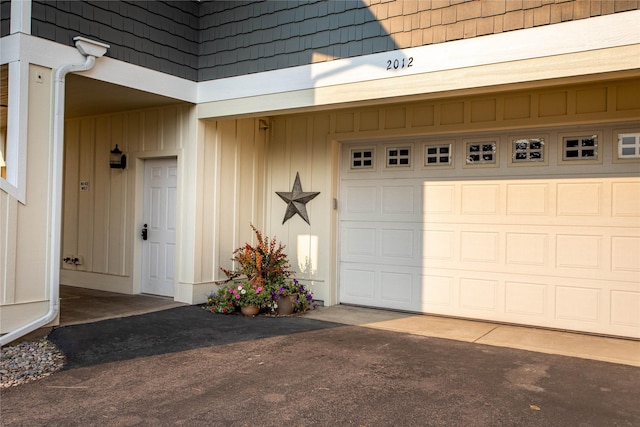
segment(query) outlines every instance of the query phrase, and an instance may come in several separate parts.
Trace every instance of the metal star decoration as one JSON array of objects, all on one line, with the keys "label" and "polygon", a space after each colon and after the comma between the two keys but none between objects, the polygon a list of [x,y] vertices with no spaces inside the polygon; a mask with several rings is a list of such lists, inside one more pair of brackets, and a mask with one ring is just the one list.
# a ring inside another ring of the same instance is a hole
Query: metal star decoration
[{"label": "metal star decoration", "polygon": [[306,208],[306,204],[320,194],[319,192],[304,192],[303,193],[298,171],[291,192],[275,192],[281,199],[287,203],[287,207],[282,224],[292,217],[296,214],[300,215],[310,226],[308,215]]}]

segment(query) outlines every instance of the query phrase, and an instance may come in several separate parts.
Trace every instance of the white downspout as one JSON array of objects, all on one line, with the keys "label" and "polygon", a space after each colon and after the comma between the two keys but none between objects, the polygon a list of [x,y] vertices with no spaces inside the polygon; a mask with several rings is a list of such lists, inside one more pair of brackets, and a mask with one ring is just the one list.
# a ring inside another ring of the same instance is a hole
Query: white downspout
[{"label": "white downspout", "polygon": [[91,69],[94,65],[97,57],[103,56],[109,47],[108,45],[80,37],[74,37],[75,46],[85,58],[84,64],[66,64],[56,69],[54,78],[53,95],[54,99],[52,168],[50,192],[51,196],[51,209],[49,226],[50,254],[48,266],[49,270],[49,310],[45,315],[0,337],[0,346],[6,345],[43,326],[55,320],[59,312],[59,294],[61,241],[63,172],[64,158],[64,117],[65,95],[65,77],[68,73],[86,71]]}]

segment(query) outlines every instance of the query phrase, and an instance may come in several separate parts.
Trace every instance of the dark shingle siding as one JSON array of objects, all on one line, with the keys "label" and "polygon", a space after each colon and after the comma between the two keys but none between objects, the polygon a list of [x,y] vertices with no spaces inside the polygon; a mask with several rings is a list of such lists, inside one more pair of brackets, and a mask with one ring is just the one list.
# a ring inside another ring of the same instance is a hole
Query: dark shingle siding
[{"label": "dark shingle siding", "polygon": [[[489,34],[554,23],[554,10],[561,10],[563,21],[640,8],[639,0],[628,0],[604,7],[602,0],[556,0],[522,1],[504,0],[408,1],[352,0],[318,1],[255,1],[202,2],[201,27],[203,36],[200,53],[199,81],[227,76],[235,70],[243,74],[253,68],[247,61],[258,63],[257,70],[266,71],[297,65],[309,64],[324,59],[351,57],[455,40],[480,35],[466,29],[475,28],[481,20],[485,27],[489,24],[493,30],[481,34]],[[235,51],[237,64],[226,61],[209,61],[205,58],[210,55],[231,58],[230,51]],[[257,42],[259,55],[254,57]]]},{"label": "dark shingle siding", "polygon": [[[597,0],[434,0],[425,2],[397,0],[303,0],[296,1],[264,0],[226,1],[210,0],[144,1],[140,0],[118,1],[76,0],[70,1],[33,0],[32,25],[34,35],[67,44],[77,35],[96,39],[112,45],[107,56],[189,79],[202,81],[262,71],[267,71],[337,58],[346,58],[508,31],[640,8],[640,0],[626,0],[614,3]],[[2,31],[8,32],[8,18],[2,16]],[[2,10],[9,8],[9,0],[0,0]]]},{"label": "dark shingle siding", "polygon": [[65,44],[72,44],[72,38],[79,35],[107,43],[110,47],[107,56],[192,80],[197,80],[199,46],[199,8],[196,2],[188,1],[52,1],[34,0],[32,7],[32,35]]},{"label": "dark shingle siding", "polygon": [[11,5],[10,0],[0,0],[0,37],[4,37],[10,34],[10,25]]}]

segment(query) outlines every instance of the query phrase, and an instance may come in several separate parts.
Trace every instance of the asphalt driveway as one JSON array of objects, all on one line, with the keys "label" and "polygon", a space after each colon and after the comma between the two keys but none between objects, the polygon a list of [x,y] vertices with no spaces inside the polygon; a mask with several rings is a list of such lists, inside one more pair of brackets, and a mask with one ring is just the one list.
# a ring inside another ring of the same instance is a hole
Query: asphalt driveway
[{"label": "asphalt driveway", "polygon": [[3,390],[0,395],[2,426],[332,426],[341,425],[368,426],[640,426],[640,368],[624,365],[482,345],[339,324],[300,317],[280,318],[213,315],[198,307],[188,306],[143,315],[55,329],[50,337],[66,354],[69,362],[63,371],[39,381]]}]

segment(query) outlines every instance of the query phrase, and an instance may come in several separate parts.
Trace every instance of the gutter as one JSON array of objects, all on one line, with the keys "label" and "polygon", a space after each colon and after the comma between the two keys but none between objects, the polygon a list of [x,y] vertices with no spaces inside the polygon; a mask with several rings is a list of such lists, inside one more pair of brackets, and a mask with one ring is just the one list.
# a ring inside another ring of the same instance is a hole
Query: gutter
[{"label": "gutter", "polygon": [[69,73],[87,71],[94,66],[97,58],[102,57],[110,46],[105,44],[80,37],[74,37],[75,46],[86,59],[82,64],[66,64],[56,69],[54,78],[53,95],[54,99],[52,168],[50,192],[51,196],[51,206],[49,228],[50,256],[48,265],[49,289],[49,310],[45,315],[0,337],[0,346],[4,346],[53,321],[57,318],[60,310],[59,298],[61,238],[62,210],[62,185],[64,169],[64,117],[65,95],[65,76]]}]

